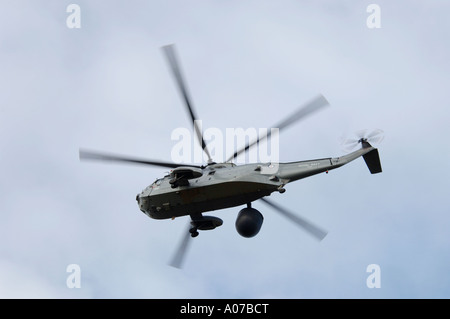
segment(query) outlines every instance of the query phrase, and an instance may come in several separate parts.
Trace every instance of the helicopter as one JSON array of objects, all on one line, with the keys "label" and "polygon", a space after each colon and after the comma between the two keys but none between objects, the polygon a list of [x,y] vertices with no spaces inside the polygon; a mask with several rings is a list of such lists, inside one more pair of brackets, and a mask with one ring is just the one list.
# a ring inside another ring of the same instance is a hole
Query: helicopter
[{"label": "helicopter", "polygon": [[[80,160],[91,160],[157,166],[171,169],[170,173],[156,180],[135,196],[139,209],[150,218],[159,220],[172,219],[183,216],[190,216],[190,225],[171,263],[175,267],[180,268],[190,237],[197,237],[200,231],[212,230],[222,225],[223,221],[219,217],[203,215],[207,212],[245,205],[238,213],[235,224],[237,232],[243,237],[250,238],[258,234],[262,226],[264,218],[260,211],[252,207],[252,202],[260,200],[308,232],[318,240],[322,240],[327,234],[323,229],[266,198],[274,192],[284,193],[286,184],[341,167],[360,157],[363,158],[371,174],[376,174],[382,172],[378,149],[370,144],[371,139],[381,132],[377,131],[359,137],[350,143],[362,145],[359,149],[342,156],[283,163],[253,163],[237,165],[233,162],[238,156],[271,136],[271,130],[237,150],[224,162],[214,162],[205,141],[185,83],[175,51],[174,44],[162,47],[188,114],[194,125],[194,131],[201,148],[207,157],[207,163],[203,165],[177,164],[172,162],[144,159],[83,149],[79,149]],[[319,95],[274,126],[280,131],[330,104],[324,97]]]}]

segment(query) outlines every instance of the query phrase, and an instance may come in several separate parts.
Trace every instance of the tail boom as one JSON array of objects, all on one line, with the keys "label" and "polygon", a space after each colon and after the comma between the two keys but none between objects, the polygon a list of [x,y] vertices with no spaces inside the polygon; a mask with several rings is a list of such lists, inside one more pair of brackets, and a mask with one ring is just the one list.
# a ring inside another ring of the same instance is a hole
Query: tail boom
[{"label": "tail boom", "polygon": [[314,175],[341,167],[362,156],[371,174],[374,174],[382,172],[381,164],[378,151],[379,150],[369,145],[363,145],[363,148],[343,156],[339,157],[304,161],[288,163],[279,163],[279,172],[275,175],[287,183]]}]

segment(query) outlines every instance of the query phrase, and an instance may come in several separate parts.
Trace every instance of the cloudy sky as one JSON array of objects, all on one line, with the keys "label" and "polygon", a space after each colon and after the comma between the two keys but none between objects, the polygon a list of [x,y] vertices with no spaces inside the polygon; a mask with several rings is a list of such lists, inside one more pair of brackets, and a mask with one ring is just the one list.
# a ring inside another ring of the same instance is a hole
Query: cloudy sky
[{"label": "cloudy sky", "polygon": [[[0,298],[30,298],[450,298],[450,234],[449,112],[450,28],[448,1],[219,1],[75,1],[81,9],[81,28],[69,29],[66,23],[68,1],[22,1],[2,1],[0,13],[0,197]],[[272,194],[272,199],[328,230],[328,236],[319,243],[264,204],[253,203],[266,217],[261,232],[251,240],[240,237],[233,226],[240,207],[213,212],[225,221],[221,228],[203,233],[193,241],[182,270],[167,265],[179,243],[189,218],[155,221],[140,213],[134,196],[165,173],[167,169],[79,162],[78,149],[82,147],[169,161],[173,145],[171,134],[175,128],[191,127],[160,47],[175,42],[194,104],[204,128],[269,128],[316,95],[324,94],[331,106],[280,134],[280,162],[343,155],[339,139],[361,129],[382,129],[386,135],[379,147],[384,173],[371,176],[362,159],[331,172],[289,184],[284,194]],[[81,270],[81,288],[67,288],[67,265],[78,264]],[[381,287],[369,289],[366,284],[368,264],[380,265]],[[381,7],[381,28],[368,28],[366,21],[371,2]]]}]

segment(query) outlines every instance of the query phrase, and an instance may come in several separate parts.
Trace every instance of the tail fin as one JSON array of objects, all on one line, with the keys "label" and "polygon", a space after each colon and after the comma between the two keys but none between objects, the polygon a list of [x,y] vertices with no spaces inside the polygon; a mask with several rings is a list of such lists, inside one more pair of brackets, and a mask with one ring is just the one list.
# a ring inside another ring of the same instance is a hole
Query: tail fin
[{"label": "tail fin", "polygon": [[374,174],[382,172],[381,164],[378,151],[376,148],[369,152],[364,155],[363,156],[365,162],[369,169],[372,175],[373,174]]}]

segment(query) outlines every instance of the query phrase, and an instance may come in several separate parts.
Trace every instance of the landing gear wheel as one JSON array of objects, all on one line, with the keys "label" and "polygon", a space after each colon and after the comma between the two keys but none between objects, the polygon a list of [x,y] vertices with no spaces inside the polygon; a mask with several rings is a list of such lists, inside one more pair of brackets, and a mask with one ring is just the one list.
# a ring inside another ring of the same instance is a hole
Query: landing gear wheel
[{"label": "landing gear wheel", "polygon": [[199,234],[197,230],[197,228],[192,228],[188,231],[191,233],[191,237],[194,238],[198,236]]}]

